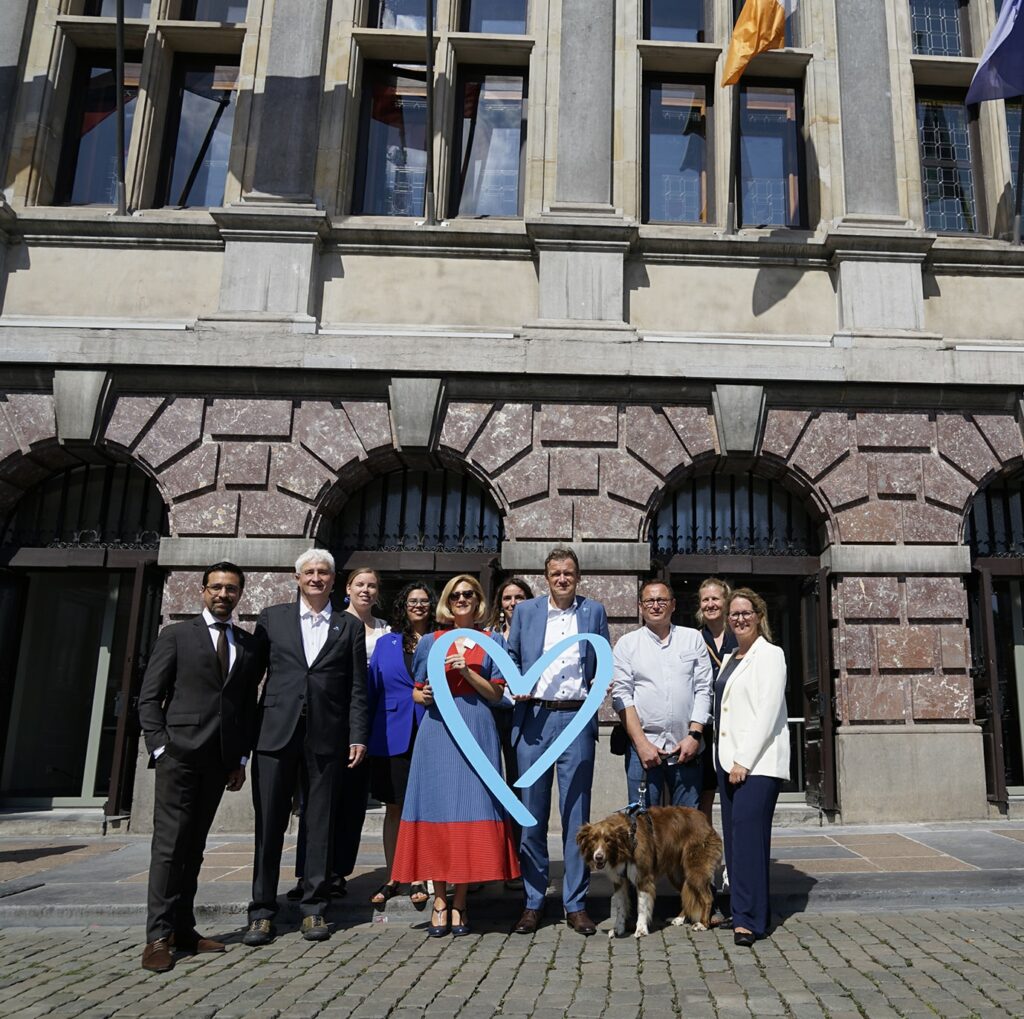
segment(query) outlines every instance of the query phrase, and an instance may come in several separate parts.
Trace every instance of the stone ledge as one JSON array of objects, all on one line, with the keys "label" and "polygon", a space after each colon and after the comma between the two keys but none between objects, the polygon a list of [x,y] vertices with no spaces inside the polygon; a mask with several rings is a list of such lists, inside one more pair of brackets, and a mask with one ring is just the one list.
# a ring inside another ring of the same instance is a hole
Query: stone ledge
[{"label": "stone ledge", "polygon": [[556,546],[571,548],[578,556],[582,570],[591,573],[614,572],[648,572],[651,566],[651,556],[650,545],[645,542],[556,542],[523,541],[519,542],[503,542],[501,550],[501,563],[503,569],[515,572],[541,570],[548,552]]},{"label": "stone ledge", "polygon": [[972,568],[969,547],[962,545],[932,545],[928,546],[886,545],[833,545],[822,552],[822,565],[830,570],[833,575],[846,574],[969,574]]},{"label": "stone ledge", "polygon": [[165,538],[161,539],[158,560],[160,566],[175,568],[189,568],[200,569],[219,561],[230,561],[246,569],[279,569],[290,572],[297,557],[313,546],[313,540],[306,538]]}]

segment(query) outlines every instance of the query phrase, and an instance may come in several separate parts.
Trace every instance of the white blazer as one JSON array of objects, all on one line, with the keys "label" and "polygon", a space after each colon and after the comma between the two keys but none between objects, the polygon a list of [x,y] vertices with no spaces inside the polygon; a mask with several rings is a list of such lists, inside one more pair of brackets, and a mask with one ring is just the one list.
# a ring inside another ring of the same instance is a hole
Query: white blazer
[{"label": "white blazer", "polygon": [[[722,697],[720,725],[716,735],[719,766],[728,774],[735,762],[747,768],[750,774],[789,779],[790,741],[787,719],[786,692],[787,675],[784,651],[759,636],[727,680]],[[721,669],[725,669],[735,652],[724,658]]]}]

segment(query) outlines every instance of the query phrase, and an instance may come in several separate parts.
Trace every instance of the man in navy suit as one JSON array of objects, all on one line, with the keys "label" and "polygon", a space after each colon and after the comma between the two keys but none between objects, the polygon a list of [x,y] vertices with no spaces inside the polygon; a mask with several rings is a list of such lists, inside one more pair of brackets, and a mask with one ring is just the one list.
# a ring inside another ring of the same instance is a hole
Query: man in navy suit
[{"label": "man in navy suit", "polygon": [[353,769],[364,758],[367,739],[365,635],[362,623],[352,614],[332,611],[330,596],[335,580],[334,558],[325,550],[311,549],[296,560],[299,600],[265,608],[259,615],[256,632],[269,643],[269,662],[260,713],[253,767],[253,794],[256,817],[256,836],[252,901],[249,908],[249,926],[242,939],[246,945],[261,946],[273,940],[282,847],[296,781],[301,782],[307,820],[307,834],[301,906],[303,938],[314,942],[329,938],[325,915],[330,896],[329,881],[336,783],[344,781],[344,764]]},{"label": "man in navy suit", "polygon": [[231,562],[221,562],[207,568],[202,579],[202,614],[163,629],[154,647],[141,686],[138,709],[147,748],[151,752],[150,767],[156,768],[152,851],[148,893],[147,942],[142,959],[142,968],[161,973],[174,967],[174,951],[189,953],[224,952],[225,946],[196,932],[193,905],[208,832],[225,789],[236,792],[244,785],[246,761],[254,738],[257,690],[267,665],[264,641],[233,625],[230,617],[244,590],[244,572]]},{"label": "man in navy suit", "polygon": [[[525,674],[548,650],[573,633],[591,633],[610,639],[604,605],[576,595],[580,573],[578,559],[570,548],[554,548],[545,559],[545,574],[551,595],[524,601],[515,610],[508,645],[510,656]],[[592,645],[585,641],[571,647],[547,667],[529,696],[517,697],[512,733],[520,774],[524,774],[566,728],[585,699],[596,672],[596,655]],[[564,876],[562,894],[567,924],[581,935],[591,936],[597,929],[585,911],[589,875],[575,842],[580,825],[588,823],[598,726],[596,716],[556,762],[563,841]],[[549,772],[522,793],[524,803],[539,823],[523,830],[520,847],[520,860],[526,897],[524,911],[513,931],[527,935],[536,931],[542,915],[549,874],[547,834],[553,780]]]}]

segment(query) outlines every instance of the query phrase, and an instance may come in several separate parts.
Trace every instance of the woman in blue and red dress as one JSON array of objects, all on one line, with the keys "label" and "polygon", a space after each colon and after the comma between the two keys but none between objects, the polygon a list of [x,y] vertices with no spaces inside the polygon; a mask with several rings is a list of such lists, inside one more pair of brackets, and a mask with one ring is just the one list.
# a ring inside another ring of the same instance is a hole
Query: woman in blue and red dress
[{"label": "woman in blue and red dress", "polygon": [[[434,701],[427,674],[427,658],[434,641],[445,633],[441,630],[420,639],[413,663],[414,699],[427,708],[415,742],[391,878],[402,883],[428,874],[434,883],[434,902],[428,936],[463,935],[470,933],[466,903],[470,883],[512,880],[520,875],[509,816],[470,765],[451,736]],[[446,677],[456,705],[469,730],[495,768],[500,768],[500,748],[497,731],[490,705],[502,698],[504,681],[479,643],[461,640],[452,645],[445,658]],[[460,628],[480,629],[487,616],[486,601],[478,581],[473,576],[459,575],[447,582],[438,604],[437,622]],[[450,912],[446,895],[446,884],[455,885]]]}]

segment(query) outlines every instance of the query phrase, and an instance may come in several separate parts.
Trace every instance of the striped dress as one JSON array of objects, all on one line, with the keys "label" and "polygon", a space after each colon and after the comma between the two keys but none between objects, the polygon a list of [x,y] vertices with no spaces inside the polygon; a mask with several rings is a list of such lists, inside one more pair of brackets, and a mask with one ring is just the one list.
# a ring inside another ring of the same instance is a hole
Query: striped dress
[{"label": "striped dress", "polygon": [[[391,877],[398,882],[415,881],[426,876],[458,884],[512,879],[520,874],[509,816],[474,771],[450,735],[436,704],[427,709],[416,738]],[[500,773],[500,745],[491,708],[456,671],[447,672],[448,683],[462,718],[488,758]],[[499,686],[504,682],[479,645],[465,650],[466,663],[473,671]],[[417,687],[422,689],[427,679],[427,655],[441,631],[420,640],[412,668]]]}]

